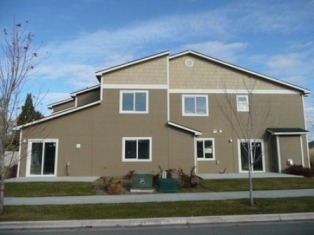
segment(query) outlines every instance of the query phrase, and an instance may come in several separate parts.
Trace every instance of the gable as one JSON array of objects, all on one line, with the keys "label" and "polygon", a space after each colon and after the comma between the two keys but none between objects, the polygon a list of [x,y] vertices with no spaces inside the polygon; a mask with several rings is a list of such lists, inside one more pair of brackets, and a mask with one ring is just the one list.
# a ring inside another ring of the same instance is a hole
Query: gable
[{"label": "gable", "polygon": [[149,58],[129,63],[129,64],[118,66],[117,68],[109,69],[106,71],[97,73],[98,75],[101,74],[101,80],[102,84],[130,84],[153,85],[163,85],[167,84],[167,73],[168,53],[163,53],[163,54]]},{"label": "gable", "polygon": [[240,92],[244,90],[246,85],[255,91],[287,93],[294,92],[308,94],[308,90],[268,77],[230,64],[192,52],[187,52],[179,55],[171,56],[169,64],[170,82],[169,86],[171,90],[180,89],[208,89],[215,90],[218,92],[227,89],[235,90]]}]

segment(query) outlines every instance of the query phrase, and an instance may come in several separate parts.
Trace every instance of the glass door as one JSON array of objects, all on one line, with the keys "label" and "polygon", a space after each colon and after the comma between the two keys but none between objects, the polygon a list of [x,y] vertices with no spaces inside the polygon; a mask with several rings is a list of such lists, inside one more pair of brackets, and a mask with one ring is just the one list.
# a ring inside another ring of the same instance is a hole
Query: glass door
[{"label": "glass door", "polygon": [[[240,157],[241,171],[248,171],[249,169],[249,151],[251,154],[251,162],[253,162],[253,173],[254,171],[261,172],[259,171],[264,171],[263,160],[264,156],[263,155],[262,141],[255,141],[251,140],[253,141],[241,141],[240,144]],[[251,146],[251,149],[249,149],[249,146]]]},{"label": "glass door", "polygon": [[50,142],[32,142],[31,144],[31,148],[30,169],[30,175],[54,175],[55,173],[56,150],[56,142],[52,142],[48,141]]}]

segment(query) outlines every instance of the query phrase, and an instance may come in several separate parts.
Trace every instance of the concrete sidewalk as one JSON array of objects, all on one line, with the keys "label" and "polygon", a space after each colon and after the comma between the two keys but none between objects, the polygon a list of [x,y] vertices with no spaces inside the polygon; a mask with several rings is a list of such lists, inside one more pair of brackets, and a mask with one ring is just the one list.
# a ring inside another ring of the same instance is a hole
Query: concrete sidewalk
[{"label": "concrete sidewalk", "polygon": [[284,222],[300,220],[310,221],[314,220],[314,213],[310,212],[311,213],[298,213],[276,214],[243,215],[208,216],[192,217],[178,217],[156,218],[123,219],[90,220],[86,220],[42,221],[26,221],[0,222],[0,231],[11,230],[41,229],[65,229],[86,228],[90,229],[92,228],[115,227],[127,227],[150,226],[182,225],[205,224],[213,224],[236,223],[263,222],[268,222],[272,221],[277,222]]},{"label": "concrete sidewalk", "polygon": [[[314,212],[310,213],[273,214],[247,215],[215,216],[189,217],[153,218],[131,219],[117,219],[95,220],[81,220],[47,221],[24,221],[0,222],[0,231],[11,230],[37,229],[70,228],[86,228],[109,227],[122,227],[172,225],[202,224],[215,223],[233,223],[256,222],[278,221],[279,222],[285,221],[306,220],[314,220]],[[82,196],[54,197],[16,198],[4,198],[5,205],[58,205],[81,204],[123,203],[161,202],[195,201],[212,200],[227,200],[249,198],[249,192],[211,192],[207,193],[164,193],[142,194],[116,195]],[[305,189],[301,190],[281,190],[259,191],[254,191],[253,198],[273,198],[296,197],[303,197],[314,196],[314,189]]]},{"label": "concrete sidewalk", "polygon": [[[4,205],[58,205],[81,204],[101,204],[106,203],[110,204],[117,203],[133,203],[156,202],[167,202],[190,201],[219,200],[227,200],[249,198],[249,191],[241,191],[239,192],[219,192],[197,193],[163,193],[141,194],[113,195],[78,196],[54,197],[10,197],[4,198]],[[303,189],[299,190],[276,190],[254,191],[252,196],[255,198],[274,198],[297,197],[305,197],[314,196],[314,189]]]}]

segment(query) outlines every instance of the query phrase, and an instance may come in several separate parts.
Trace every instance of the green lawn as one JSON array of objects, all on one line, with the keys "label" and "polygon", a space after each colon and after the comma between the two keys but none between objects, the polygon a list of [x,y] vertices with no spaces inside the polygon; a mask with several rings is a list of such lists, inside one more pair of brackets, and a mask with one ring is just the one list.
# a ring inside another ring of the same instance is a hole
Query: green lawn
[{"label": "green lawn", "polygon": [[263,199],[255,199],[256,206],[252,207],[248,205],[249,199],[221,201],[184,202],[152,203],[109,204],[87,205],[71,205],[49,206],[5,206],[4,213],[0,215],[0,221],[28,221],[59,220],[112,219],[166,217],[181,217],[200,216],[223,215],[255,214],[272,213],[285,213],[310,212],[314,211],[314,197],[305,197],[301,199],[297,198]]},{"label": "green lawn", "polygon": [[34,197],[55,196],[79,196],[94,195],[95,193],[93,189],[94,187],[92,183],[84,182],[34,182],[30,183],[5,183],[5,197]]},{"label": "green lawn", "polygon": [[[254,214],[271,213],[283,213],[314,212],[314,197],[305,197],[301,198],[260,199],[255,199],[256,206],[252,207],[249,206],[249,199],[217,201],[183,202],[149,203],[111,204],[87,205],[62,205],[58,206],[54,205],[40,206],[5,206],[4,213],[0,215],[0,221],[59,220],[82,219],[102,219],[125,218],[164,217],[200,216],[221,215]],[[6,183],[5,197],[58,196],[95,195],[96,193],[93,183],[54,182],[44,183]],[[304,178],[269,178],[265,179],[253,179],[254,190],[272,190],[291,189],[314,188],[314,179]],[[223,180],[203,180],[197,189],[181,189],[181,192],[202,191],[200,192],[243,191],[248,191],[248,179],[225,179]]]},{"label": "green lawn", "polygon": [[[44,182],[36,183],[6,183],[5,188],[5,197],[28,197],[59,196],[74,196],[95,195],[96,193],[93,183],[83,182]],[[253,179],[254,190],[274,190],[293,189],[314,188],[314,179],[310,178],[303,178],[265,178]],[[213,179],[211,180],[203,180],[198,188],[194,189],[181,189],[181,192],[208,192],[237,191],[248,191],[248,179]]]},{"label": "green lawn", "polygon": [[[296,189],[305,189],[314,188],[314,178],[305,178],[302,177],[298,178],[261,178],[253,179],[253,190],[275,190]],[[229,179],[225,180],[217,179],[211,180],[205,180],[201,182],[201,186],[206,189],[210,191],[218,192],[229,191],[248,191],[248,179]]]}]

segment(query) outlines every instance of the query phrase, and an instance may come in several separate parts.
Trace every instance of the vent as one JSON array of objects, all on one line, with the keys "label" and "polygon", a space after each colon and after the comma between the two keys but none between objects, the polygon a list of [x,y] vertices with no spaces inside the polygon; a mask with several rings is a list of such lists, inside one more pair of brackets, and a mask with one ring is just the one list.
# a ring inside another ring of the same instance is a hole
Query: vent
[{"label": "vent", "polygon": [[194,63],[192,59],[189,58],[185,60],[185,65],[188,67],[193,67]]}]

